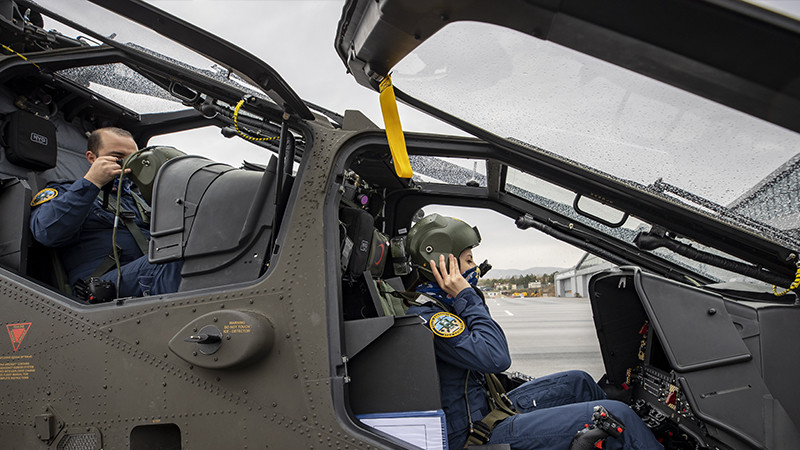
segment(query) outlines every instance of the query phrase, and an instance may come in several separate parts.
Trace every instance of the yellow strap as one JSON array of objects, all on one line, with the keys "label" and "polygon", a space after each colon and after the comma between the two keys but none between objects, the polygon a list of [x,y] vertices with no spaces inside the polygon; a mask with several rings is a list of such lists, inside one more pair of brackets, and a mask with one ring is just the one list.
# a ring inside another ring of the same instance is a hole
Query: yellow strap
[{"label": "yellow strap", "polygon": [[11,48],[5,45],[1,44],[0,45],[2,45],[2,48],[15,54],[19,57],[25,61],[27,61],[34,65],[35,67],[40,68],[37,64],[33,62],[28,60],[25,56],[17,52]]},{"label": "yellow strap", "polygon": [[380,84],[380,102],[388,141],[397,175],[402,178],[411,178],[413,174],[399,117],[395,95],[390,76],[388,74]]},{"label": "yellow strap", "polygon": [[252,141],[265,141],[269,140],[278,139],[279,136],[264,138],[259,138],[253,137],[245,133],[239,129],[238,122],[238,117],[239,111],[244,104],[246,100],[242,99],[237,104],[234,110],[233,117],[234,125],[236,130],[239,135],[245,139]]},{"label": "yellow strap", "polygon": [[800,264],[798,264],[795,278],[792,284],[785,290],[781,292],[777,292],[777,287],[773,284],[773,292],[775,296],[782,296],[786,294],[790,291],[797,289],[800,285]]}]

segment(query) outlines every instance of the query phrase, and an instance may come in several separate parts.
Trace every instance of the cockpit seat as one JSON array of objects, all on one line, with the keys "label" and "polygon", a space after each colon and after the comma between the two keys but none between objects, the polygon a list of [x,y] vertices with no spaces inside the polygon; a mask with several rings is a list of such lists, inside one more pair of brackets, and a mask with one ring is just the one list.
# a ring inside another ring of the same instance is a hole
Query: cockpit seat
[{"label": "cockpit seat", "polygon": [[[407,308],[401,297],[392,294],[396,291],[404,291],[402,281],[397,277],[385,279],[385,264],[390,257],[389,238],[376,228],[374,219],[365,209],[344,205],[339,211],[342,273],[343,309],[345,337],[345,351],[349,358],[348,369],[351,379],[349,386],[349,405],[354,414],[397,414],[414,415],[421,411],[441,410],[440,393],[431,332],[420,317],[405,315]],[[415,377],[428,381],[414,387],[414,395],[409,395],[407,380]]]},{"label": "cockpit seat", "polygon": [[159,263],[183,259],[181,291],[229,284],[257,279],[263,271],[268,259],[275,215],[274,199],[277,158],[273,157],[264,172],[239,169],[198,156],[188,155],[168,160],[160,170],[155,181],[152,206],[151,233],[148,256],[151,262]]},{"label": "cockpit seat", "polygon": [[27,264],[29,239],[28,220],[30,213],[30,204],[32,196],[30,185],[25,181],[16,178],[0,179],[0,207],[6,216],[0,222],[0,266],[4,267],[19,273],[25,273]]},{"label": "cockpit seat", "polygon": [[0,207],[6,214],[0,225],[0,265],[21,274],[30,276],[64,291],[58,275],[60,266],[52,250],[38,245],[31,237],[29,229],[30,205],[33,196],[50,182],[55,181],[73,180],[83,176],[90,166],[85,157],[86,137],[59,116],[46,118],[37,116],[27,111],[17,109],[13,104],[12,97],[6,92],[0,92],[0,110],[2,121],[2,150],[0,154]]}]

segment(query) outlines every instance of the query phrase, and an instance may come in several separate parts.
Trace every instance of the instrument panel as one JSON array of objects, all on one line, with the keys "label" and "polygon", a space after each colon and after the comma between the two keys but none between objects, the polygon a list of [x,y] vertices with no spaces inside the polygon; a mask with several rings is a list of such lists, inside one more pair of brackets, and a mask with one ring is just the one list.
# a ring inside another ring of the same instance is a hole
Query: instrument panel
[{"label": "instrument panel", "polygon": [[702,442],[701,436],[706,434],[703,424],[693,413],[690,402],[681,388],[677,375],[673,372],[666,372],[650,366],[641,366],[632,373],[633,399],[632,407],[640,416],[646,424],[658,434],[663,434],[665,438],[675,439],[680,438],[685,441],[693,440]]},{"label": "instrument panel", "polygon": [[627,402],[650,428],[666,449],[684,449],[795,448],[799,439],[796,384],[777,382],[783,373],[773,370],[786,363],[786,342],[771,338],[777,326],[794,326],[788,319],[800,315],[798,307],[774,306],[760,309],[730,300],[718,294],[682,284],[631,267],[602,272],[592,277],[589,289],[595,325],[606,371],[604,387],[611,398]]}]

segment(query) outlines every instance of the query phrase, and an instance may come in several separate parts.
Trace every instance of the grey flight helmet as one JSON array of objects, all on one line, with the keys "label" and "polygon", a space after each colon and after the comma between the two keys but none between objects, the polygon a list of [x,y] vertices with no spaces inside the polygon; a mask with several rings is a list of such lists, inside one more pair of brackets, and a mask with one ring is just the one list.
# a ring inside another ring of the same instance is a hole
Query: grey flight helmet
[{"label": "grey flight helmet", "polygon": [[124,163],[125,167],[131,169],[130,173],[126,175],[134,182],[139,189],[143,199],[149,204],[152,204],[152,192],[155,179],[158,172],[162,165],[168,160],[180,156],[184,156],[185,153],[172,147],[166,146],[151,146],[140,150],[128,156]]},{"label": "grey flight helmet", "polygon": [[475,247],[480,243],[481,239],[478,229],[470,226],[461,220],[436,214],[432,214],[423,218],[412,227],[407,236],[407,248],[413,262],[417,267],[422,276],[429,280],[435,280],[428,261],[433,260],[438,264],[440,255],[447,257],[451,253],[457,258],[464,250]]}]

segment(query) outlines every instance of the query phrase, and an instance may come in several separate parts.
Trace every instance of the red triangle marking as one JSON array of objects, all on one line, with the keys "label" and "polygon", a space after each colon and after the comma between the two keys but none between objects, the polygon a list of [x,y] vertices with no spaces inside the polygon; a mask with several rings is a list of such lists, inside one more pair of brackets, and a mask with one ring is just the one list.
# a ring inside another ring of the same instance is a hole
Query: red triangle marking
[{"label": "red triangle marking", "polygon": [[32,323],[19,323],[15,324],[8,324],[7,329],[14,351],[17,352]]}]

